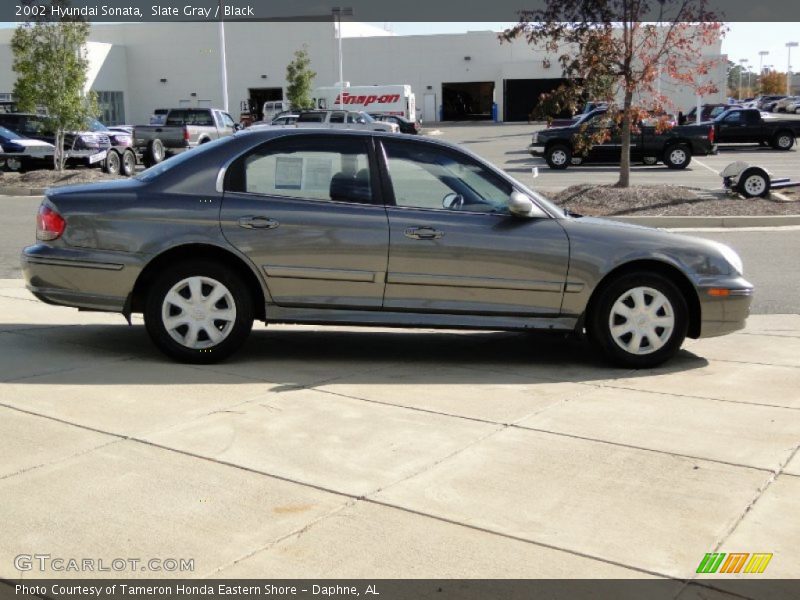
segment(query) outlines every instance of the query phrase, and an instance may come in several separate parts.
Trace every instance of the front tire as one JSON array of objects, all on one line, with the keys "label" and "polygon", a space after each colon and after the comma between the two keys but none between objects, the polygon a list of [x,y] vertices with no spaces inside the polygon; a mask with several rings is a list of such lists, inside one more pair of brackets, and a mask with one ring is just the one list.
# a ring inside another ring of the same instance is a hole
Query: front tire
[{"label": "front tire", "polygon": [[558,144],[550,147],[546,150],[545,159],[548,165],[551,169],[562,170],[567,169],[571,162],[572,158],[572,152],[568,146],[562,144]]},{"label": "front tire", "polygon": [[254,311],[252,298],[246,285],[236,273],[218,263],[203,261],[190,261],[167,268],[156,277],[147,295],[144,313],[146,329],[153,342],[163,353],[179,362],[199,364],[209,364],[219,362],[227,358],[240,348],[247,338],[252,327]]},{"label": "front tire", "polygon": [[744,171],[738,180],[737,191],[746,198],[759,197],[765,197],[769,194],[771,183],[769,176],[763,169],[757,167],[753,167]]},{"label": "front tire", "polygon": [[664,162],[668,168],[677,170],[686,168],[690,164],[692,157],[691,149],[685,144],[677,144],[666,148],[664,155]]},{"label": "front tire", "polygon": [[104,162],[103,169],[107,174],[114,175],[119,175],[121,168],[121,161],[120,156],[115,150],[110,150],[108,153]]},{"label": "front tire", "polygon": [[661,364],[674,356],[680,348],[686,336],[688,325],[688,310],[686,300],[676,285],[664,276],[641,271],[623,275],[612,281],[601,290],[587,317],[587,331],[590,341],[614,364],[627,368],[651,368]]}]

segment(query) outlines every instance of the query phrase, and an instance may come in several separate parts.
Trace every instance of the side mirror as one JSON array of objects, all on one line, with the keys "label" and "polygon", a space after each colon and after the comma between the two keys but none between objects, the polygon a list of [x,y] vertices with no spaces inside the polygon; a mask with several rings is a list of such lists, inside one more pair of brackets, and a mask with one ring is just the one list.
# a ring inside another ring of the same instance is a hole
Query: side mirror
[{"label": "side mirror", "polygon": [[540,208],[527,196],[515,190],[510,196],[508,201],[508,205],[510,213],[515,216],[529,218],[541,218],[547,216],[545,212]]},{"label": "side mirror", "polygon": [[242,124],[240,123],[235,123],[233,126],[233,130],[236,131],[242,130],[244,128]]}]

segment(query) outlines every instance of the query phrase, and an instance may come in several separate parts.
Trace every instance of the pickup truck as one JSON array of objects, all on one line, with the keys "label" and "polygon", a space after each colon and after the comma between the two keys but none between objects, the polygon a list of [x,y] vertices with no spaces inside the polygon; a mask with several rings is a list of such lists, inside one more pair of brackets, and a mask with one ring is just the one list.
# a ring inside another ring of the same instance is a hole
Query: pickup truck
[{"label": "pickup truck", "polygon": [[[534,133],[529,150],[533,156],[543,156],[551,169],[563,169],[588,161],[618,163],[621,156],[621,137],[619,129],[612,118],[606,115],[606,109],[598,109],[584,116],[573,126],[547,129]],[[640,123],[631,134],[631,159],[649,165],[662,161],[670,169],[682,169],[688,166],[693,155],[704,155],[717,153],[714,141],[714,129],[711,123],[695,125],[674,126],[659,134],[654,126]],[[577,136],[599,133],[603,129],[608,129],[606,142],[592,146],[587,152],[577,153],[576,148]]]},{"label": "pickup truck", "polygon": [[301,112],[296,121],[296,127],[301,128],[354,129],[381,131],[395,133],[399,132],[399,126],[393,123],[381,122],[375,120],[365,112],[351,111],[316,110]]},{"label": "pickup truck", "polygon": [[779,150],[790,150],[794,145],[795,139],[800,133],[800,121],[791,119],[764,118],[758,109],[733,109],[724,112],[716,117],[712,123],[715,130],[715,137],[718,144],[741,143],[749,143],[768,144]]},{"label": "pickup truck", "polygon": [[231,135],[239,128],[230,115],[222,110],[210,108],[180,108],[168,110],[163,125],[143,125],[134,127],[134,147],[137,153],[141,153],[144,165],[148,167],[159,163],[169,156],[185,151],[212,140]]}]

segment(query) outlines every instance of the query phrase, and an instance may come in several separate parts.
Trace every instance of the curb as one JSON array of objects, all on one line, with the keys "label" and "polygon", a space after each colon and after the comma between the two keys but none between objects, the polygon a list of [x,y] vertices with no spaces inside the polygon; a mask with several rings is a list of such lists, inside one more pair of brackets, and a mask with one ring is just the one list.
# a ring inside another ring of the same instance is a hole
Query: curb
[{"label": "curb", "polygon": [[800,215],[769,215],[765,216],[611,216],[601,217],[626,223],[659,228],[738,228],[763,227],[800,226]]},{"label": "curb", "polygon": [[0,186],[0,195],[19,196],[40,196],[44,194],[46,187],[32,187]]}]

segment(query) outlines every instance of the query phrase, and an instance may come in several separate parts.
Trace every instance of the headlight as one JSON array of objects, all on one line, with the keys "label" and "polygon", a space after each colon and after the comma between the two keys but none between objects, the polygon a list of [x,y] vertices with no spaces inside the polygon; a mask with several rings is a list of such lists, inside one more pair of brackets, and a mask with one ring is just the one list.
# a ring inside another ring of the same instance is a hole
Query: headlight
[{"label": "headlight", "polygon": [[716,241],[715,245],[722,255],[723,257],[728,263],[738,274],[743,275],[743,262],[741,258],[733,249],[726,245]]}]

